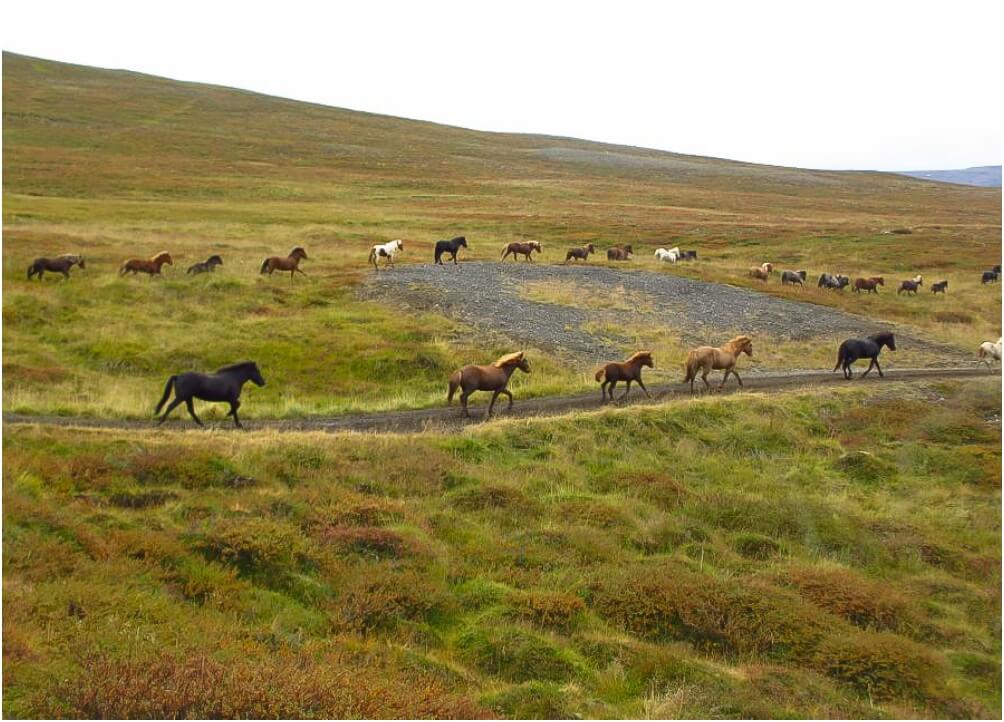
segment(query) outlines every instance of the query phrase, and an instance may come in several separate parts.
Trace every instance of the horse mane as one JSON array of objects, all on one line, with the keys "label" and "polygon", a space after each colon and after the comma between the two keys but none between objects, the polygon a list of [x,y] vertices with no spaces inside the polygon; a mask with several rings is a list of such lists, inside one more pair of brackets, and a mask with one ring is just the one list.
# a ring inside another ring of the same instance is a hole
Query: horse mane
[{"label": "horse mane", "polygon": [[519,363],[523,358],[525,352],[521,351],[508,354],[501,357],[494,362],[491,366],[498,368],[503,368],[509,365]]},{"label": "horse mane", "polygon": [[634,353],[625,360],[624,363],[629,364],[635,361],[648,357],[649,359],[652,355],[652,351],[639,351]]},{"label": "horse mane", "polygon": [[291,252],[289,253],[288,257],[292,257],[296,255],[300,255],[304,258],[308,257],[305,250],[303,247],[298,246],[293,248]]},{"label": "horse mane", "polygon": [[752,342],[752,337],[745,335],[740,335],[728,341],[722,348],[728,349],[730,351],[735,355],[741,352],[748,344]]},{"label": "horse mane", "polygon": [[256,362],[252,361],[246,361],[217,369],[214,373],[218,374],[227,372],[240,370],[254,366],[256,366]]},{"label": "horse mane", "polygon": [[868,338],[877,343],[883,340],[888,339],[893,337],[893,333],[889,331],[885,331],[870,335]]},{"label": "horse mane", "polygon": [[170,258],[170,253],[166,251],[161,251],[153,256],[150,260],[152,262],[156,262],[165,258]]}]

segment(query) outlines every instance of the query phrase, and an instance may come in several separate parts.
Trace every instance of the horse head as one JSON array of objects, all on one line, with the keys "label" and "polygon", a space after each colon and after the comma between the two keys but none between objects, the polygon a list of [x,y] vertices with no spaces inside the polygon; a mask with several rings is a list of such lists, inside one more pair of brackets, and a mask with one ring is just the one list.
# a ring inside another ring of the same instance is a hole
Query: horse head
[{"label": "horse head", "polygon": [[249,379],[259,387],[263,387],[267,384],[255,362],[250,362],[250,372]]},{"label": "horse head", "polygon": [[214,254],[207,259],[206,264],[210,266],[219,265],[223,265],[223,262],[221,256]]},{"label": "horse head", "polygon": [[536,241],[531,241],[530,240],[529,245],[533,248],[539,253],[543,252],[542,251],[542,247],[540,243]]},{"label": "horse head", "polygon": [[154,263],[165,264],[173,266],[173,261],[170,253],[166,251],[162,251],[154,256],[151,260]]},{"label": "horse head", "polygon": [[741,335],[730,340],[726,345],[736,357],[743,353],[751,357],[753,356],[753,341],[751,337],[745,335]]},{"label": "horse head", "polygon": [[642,366],[646,366],[650,368],[654,368],[654,364],[651,351],[639,351],[631,355],[625,362],[627,364],[637,363]]},{"label": "horse head", "polygon": [[308,258],[307,254],[303,247],[298,246],[293,249],[290,253],[288,257],[291,258],[298,258],[302,259],[307,260]]},{"label": "horse head", "polygon": [[889,332],[881,332],[868,337],[881,347],[883,345],[887,346],[891,351],[895,351],[896,349],[895,341],[893,333]]},{"label": "horse head", "polygon": [[84,256],[75,255],[70,257],[72,262],[76,264],[79,268],[83,269],[86,268]]},{"label": "horse head", "polygon": [[461,246],[465,248],[468,248],[466,237],[457,237],[459,238],[455,239],[459,244],[459,246]]},{"label": "horse head", "polygon": [[394,243],[396,245],[396,249],[399,251],[403,251],[404,249],[404,245],[403,240],[395,240]]}]

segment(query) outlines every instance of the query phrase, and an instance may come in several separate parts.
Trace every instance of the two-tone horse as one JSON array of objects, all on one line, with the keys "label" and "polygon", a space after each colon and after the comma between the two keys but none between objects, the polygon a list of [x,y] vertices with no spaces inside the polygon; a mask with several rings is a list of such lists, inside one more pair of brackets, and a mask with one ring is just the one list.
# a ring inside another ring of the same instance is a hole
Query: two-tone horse
[{"label": "two-tone horse", "polygon": [[144,273],[150,275],[151,277],[161,275],[162,265],[173,265],[173,261],[171,255],[167,251],[163,251],[148,259],[130,259],[124,262],[120,268],[119,275],[123,276],[127,273],[137,274],[138,273]]},{"label": "two-tone horse", "polygon": [[394,265],[394,256],[404,250],[404,244],[402,240],[398,239],[382,244],[377,244],[372,247],[368,258],[368,262],[373,264],[375,270],[379,272],[378,260],[384,258],[390,266]]},{"label": "two-tone horse", "polygon": [[531,256],[533,252],[541,253],[542,249],[541,244],[536,241],[529,241],[527,242],[512,242],[507,244],[503,249],[499,261],[503,261],[511,254],[515,262],[519,255],[524,255],[527,262],[532,262]]},{"label": "two-tone horse", "polygon": [[490,419],[497,397],[502,394],[509,396],[507,410],[513,407],[513,395],[506,387],[512,374],[517,368],[526,373],[530,373],[529,363],[522,351],[502,356],[490,365],[467,365],[452,374],[449,381],[447,402],[450,406],[457,389],[461,391],[460,400],[463,416],[469,418],[468,406],[467,402],[470,395],[476,391],[492,391],[492,397],[485,417]]}]

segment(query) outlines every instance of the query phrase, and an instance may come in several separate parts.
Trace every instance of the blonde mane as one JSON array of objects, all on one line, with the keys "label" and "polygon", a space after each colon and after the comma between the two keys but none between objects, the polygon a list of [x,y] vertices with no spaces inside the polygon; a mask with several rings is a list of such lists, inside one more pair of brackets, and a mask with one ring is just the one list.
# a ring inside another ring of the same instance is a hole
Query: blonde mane
[{"label": "blonde mane", "polygon": [[629,364],[635,361],[642,359],[646,357],[651,357],[653,351],[639,351],[634,353],[625,360],[624,363]]},{"label": "blonde mane", "polygon": [[501,368],[518,363],[524,358],[524,352],[521,351],[508,354],[503,356],[498,359],[491,365],[497,368]]},{"label": "blonde mane", "polygon": [[737,356],[752,342],[751,336],[741,335],[730,340],[722,346],[722,349],[727,350]]},{"label": "blonde mane", "polygon": [[166,251],[162,251],[151,257],[150,261],[155,263],[162,260],[170,260],[171,258],[170,253]]}]

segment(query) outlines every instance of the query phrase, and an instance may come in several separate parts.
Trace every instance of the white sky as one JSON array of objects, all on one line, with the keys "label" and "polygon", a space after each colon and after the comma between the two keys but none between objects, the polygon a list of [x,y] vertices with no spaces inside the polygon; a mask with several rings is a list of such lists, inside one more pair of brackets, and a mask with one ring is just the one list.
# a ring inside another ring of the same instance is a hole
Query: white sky
[{"label": "white sky", "polygon": [[736,2],[599,2],[388,2],[372,0],[349,2],[224,2],[173,0],[169,3],[30,0],[6,3],[0,14],[3,49],[66,62],[134,70],[179,79],[219,84],[331,105],[488,130],[546,133],[788,166],[898,170],[953,168],[1002,163],[1002,12],[999,0]]}]

